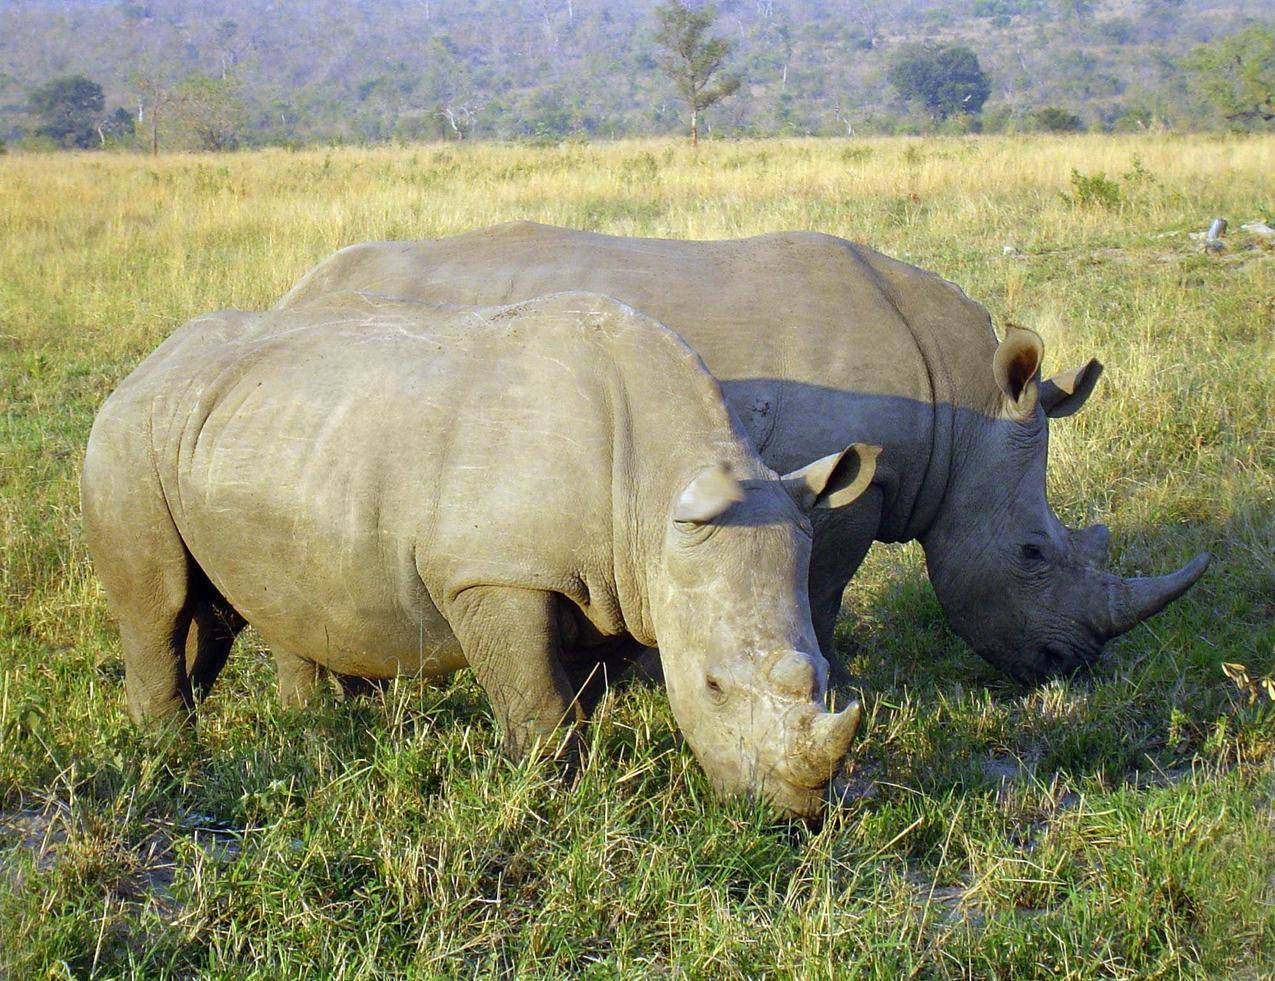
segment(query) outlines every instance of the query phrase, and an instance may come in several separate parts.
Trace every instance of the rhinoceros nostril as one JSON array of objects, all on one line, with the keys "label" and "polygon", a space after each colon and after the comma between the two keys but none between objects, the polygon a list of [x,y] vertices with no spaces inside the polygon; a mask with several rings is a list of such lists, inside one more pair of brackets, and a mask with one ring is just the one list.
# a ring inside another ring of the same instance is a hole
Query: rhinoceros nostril
[{"label": "rhinoceros nostril", "polygon": [[1074,673],[1086,666],[1086,661],[1077,651],[1063,644],[1050,642],[1044,645],[1041,650],[1041,660],[1044,672],[1048,675],[1061,675]]}]

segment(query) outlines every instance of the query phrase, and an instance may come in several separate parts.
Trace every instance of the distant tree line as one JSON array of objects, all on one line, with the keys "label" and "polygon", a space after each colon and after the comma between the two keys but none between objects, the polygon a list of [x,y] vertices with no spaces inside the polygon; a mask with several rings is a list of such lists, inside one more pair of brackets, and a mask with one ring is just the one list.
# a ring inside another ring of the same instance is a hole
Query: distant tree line
[{"label": "distant tree line", "polygon": [[[175,74],[171,61],[153,56],[141,59],[128,76],[124,104],[109,104],[102,84],[79,73],[59,76],[28,89],[23,108],[30,121],[26,134],[50,147],[85,149],[125,146],[157,152],[163,149],[227,150],[262,141],[263,121],[291,129],[309,113],[328,113],[306,89],[295,91],[290,102],[268,103],[243,83],[247,44],[235,20],[223,19],[213,34],[219,54],[214,68]],[[694,144],[714,120],[723,131],[747,134],[748,105],[758,88],[743,79],[760,72],[779,84],[774,132],[782,133],[802,115],[797,91],[787,94],[789,80],[811,88],[818,80],[793,70],[801,40],[768,0],[754,0],[768,60],[740,57],[739,38],[745,35],[738,0],[721,9],[712,2],[665,0],[650,10],[645,30],[652,55],[637,55],[632,79],[617,79],[649,93],[651,123],[679,118]],[[866,52],[879,60],[881,77],[894,94],[898,123],[885,116],[867,117],[838,98],[829,109],[830,124],[846,133],[902,125],[951,133],[1012,128],[1077,133],[1087,122],[1071,105],[1049,104],[1009,117],[1002,103],[987,112],[993,93],[1018,83],[997,81],[1003,68],[989,69],[969,42],[891,40],[883,56],[887,7],[882,0],[854,3],[843,57],[853,59]],[[362,83],[350,98],[360,105],[380,105],[381,122],[366,127],[372,138],[463,139],[489,132],[489,119],[519,112],[524,135],[557,138],[566,133],[597,128],[597,100],[611,93],[578,86],[545,87],[532,102],[516,108],[490,71],[478,72],[446,33],[430,38],[420,65]],[[1192,94],[1208,104],[1221,125],[1253,128],[1275,124],[1275,22],[1258,22],[1193,49],[1177,62]],[[1094,14],[1090,0],[975,0],[968,15],[994,25],[1050,16],[1079,23]],[[553,1],[543,0],[539,46],[550,64],[576,28],[574,7],[563,21]],[[1156,123],[1160,109],[1129,107],[1121,118],[1110,117],[1103,125],[1135,129]],[[1108,90],[1080,51],[1074,54],[1080,95]],[[1145,26],[1107,18],[1102,29],[1113,43],[1132,43]],[[950,6],[912,5],[920,22],[932,28],[951,23]],[[1138,0],[1150,21],[1178,16],[1179,0]],[[433,106],[411,99],[413,71],[438,97]],[[147,4],[121,6],[129,21],[145,22],[153,15]]]}]

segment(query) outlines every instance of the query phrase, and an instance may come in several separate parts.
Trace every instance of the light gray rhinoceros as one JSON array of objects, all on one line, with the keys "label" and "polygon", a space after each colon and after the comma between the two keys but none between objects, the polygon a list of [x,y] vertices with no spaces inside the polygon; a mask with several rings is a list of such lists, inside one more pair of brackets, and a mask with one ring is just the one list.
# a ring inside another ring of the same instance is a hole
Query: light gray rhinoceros
[{"label": "light gray rhinoceros", "polygon": [[877,448],[850,446],[780,479],[761,461],[702,362],[672,331],[608,298],[576,293],[551,296],[510,307],[452,314],[346,294],[308,311],[214,314],[193,320],[166,340],[110,395],[93,425],[81,481],[87,545],[121,628],[129,709],[139,719],[187,710],[212,685],[243,622],[252,623],[277,654],[284,701],[304,699],[323,669],[362,678],[442,674],[470,666],[487,692],[513,754],[585,710],[578,696],[588,674],[618,648],[660,645],[673,714],[712,782],[722,792],[756,792],[793,815],[812,815],[855,733],[860,707],[824,708],[828,664],[818,652],[806,594],[812,512],[850,503],[870,482]]},{"label": "light gray rhinoceros", "polygon": [[857,440],[884,446],[872,488],[854,507],[816,515],[810,590],[817,639],[828,654],[842,593],[873,541],[922,541],[934,589],[954,629],[984,658],[1023,681],[1089,665],[1107,640],[1125,632],[1184,593],[1206,569],[1207,554],[1165,577],[1122,579],[1103,570],[1110,535],[1103,525],[1070,531],[1053,516],[1045,494],[1048,419],[1072,414],[1086,401],[1102,369],[1096,361],[1041,382],[1042,341],[1030,330],[1010,328],[999,346],[986,311],[942,278],[836,237],[811,233],[782,233],[735,241],[697,242],[612,237],[528,223],[512,223],[437,241],[368,243],[341,250],[311,271],[278,305],[285,308],[305,305],[335,289],[357,289],[444,304],[504,303],[563,289],[595,290],[616,297],[676,330],[705,359],[768,465],[783,473]]}]

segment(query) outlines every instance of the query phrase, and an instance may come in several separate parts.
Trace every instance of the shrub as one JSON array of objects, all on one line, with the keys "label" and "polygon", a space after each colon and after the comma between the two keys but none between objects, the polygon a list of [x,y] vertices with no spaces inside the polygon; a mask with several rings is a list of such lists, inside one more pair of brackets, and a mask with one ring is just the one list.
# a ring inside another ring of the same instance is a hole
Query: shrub
[{"label": "shrub", "polygon": [[1131,188],[1156,183],[1156,178],[1143,164],[1139,156],[1135,154],[1132,158],[1130,170],[1121,175],[1121,179]]},{"label": "shrub", "polygon": [[1035,112],[1033,118],[1037,128],[1042,131],[1055,133],[1080,132],[1083,128],[1083,123],[1079,116],[1066,110],[1056,107],[1044,107]]},{"label": "shrub", "polygon": [[1133,21],[1124,17],[1119,17],[1102,21],[1098,23],[1099,30],[1104,37],[1118,45],[1125,45],[1134,41],[1136,37],[1136,29]]},{"label": "shrub", "polygon": [[1111,123],[1110,128],[1113,132],[1124,133],[1145,132],[1157,127],[1158,121],[1156,114],[1152,109],[1142,106],[1127,106],[1121,110]]},{"label": "shrub", "polygon": [[1086,175],[1073,168],[1070,179],[1073,190],[1073,195],[1063,195],[1064,200],[1073,206],[1115,208],[1123,202],[1123,195],[1119,184],[1106,176],[1102,171],[1091,175]]}]

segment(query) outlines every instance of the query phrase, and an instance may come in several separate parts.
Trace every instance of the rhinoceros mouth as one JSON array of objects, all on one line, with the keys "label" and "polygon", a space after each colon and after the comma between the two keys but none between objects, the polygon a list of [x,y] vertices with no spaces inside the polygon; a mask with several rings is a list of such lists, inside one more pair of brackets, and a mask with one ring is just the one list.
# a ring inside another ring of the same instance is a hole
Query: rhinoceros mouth
[{"label": "rhinoceros mouth", "polygon": [[786,817],[809,821],[821,818],[829,802],[831,780],[826,780],[814,786],[805,786],[784,778],[762,783],[755,791],[758,796],[767,801]]}]

